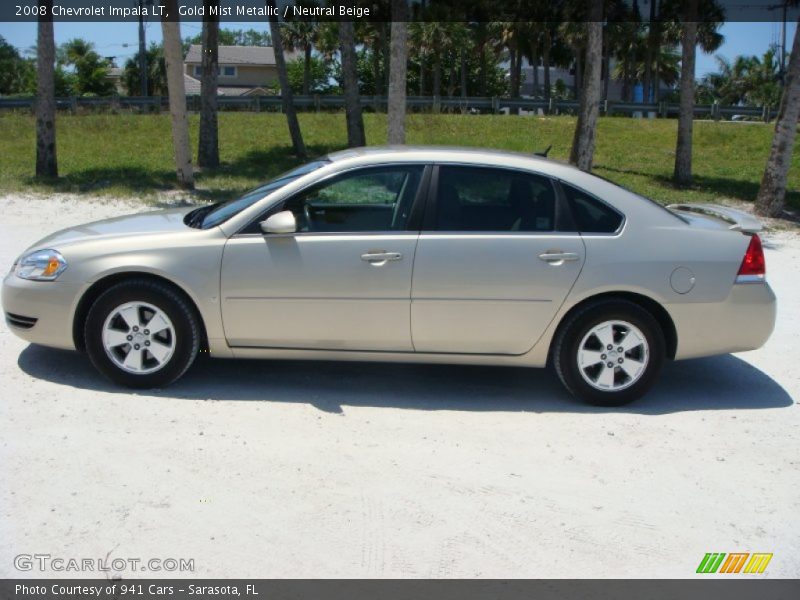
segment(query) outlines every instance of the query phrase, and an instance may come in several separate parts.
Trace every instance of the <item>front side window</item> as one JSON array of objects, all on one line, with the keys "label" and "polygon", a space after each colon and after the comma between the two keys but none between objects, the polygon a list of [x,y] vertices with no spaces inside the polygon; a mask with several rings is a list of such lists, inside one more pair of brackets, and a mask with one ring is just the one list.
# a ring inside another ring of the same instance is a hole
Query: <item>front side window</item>
[{"label": "front side window", "polygon": [[288,200],[280,210],[291,210],[294,214],[299,232],[354,232],[377,231],[403,231],[407,226],[413,202],[417,194],[423,170],[422,165],[369,168],[346,173],[303,192]]},{"label": "front side window", "polygon": [[443,231],[552,232],[555,228],[555,193],[552,183],[545,177],[518,171],[477,167],[443,166],[439,170],[436,210],[435,229]]},{"label": "front side window", "polygon": [[265,197],[297,179],[329,164],[328,160],[323,159],[310,162],[289,171],[262,185],[247,192],[239,198],[201,209],[202,213],[201,228],[206,229],[217,226]]},{"label": "front side window", "polygon": [[621,215],[609,206],[583,191],[562,182],[562,187],[567,198],[568,203],[578,231],[582,233],[615,233],[621,225],[623,219]]}]

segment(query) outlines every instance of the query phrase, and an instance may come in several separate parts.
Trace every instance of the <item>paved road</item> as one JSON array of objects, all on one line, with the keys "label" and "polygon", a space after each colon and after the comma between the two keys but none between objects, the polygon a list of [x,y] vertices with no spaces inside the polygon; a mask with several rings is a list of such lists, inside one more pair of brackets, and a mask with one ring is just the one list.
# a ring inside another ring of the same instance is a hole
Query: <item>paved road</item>
[{"label": "paved road", "polygon": [[[767,247],[768,275],[780,299],[778,328],[768,345],[759,351],[670,364],[655,391],[635,406],[611,410],[586,407],[567,396],[551,372],[517,369],[434,366],[212,361],[200,359],[183,380],[167,390],[133,394],[105,383],[81,355],[29,346],[0,326],[0,577],[25,575],[12,566],[15,555],[41,553],[64,558],[194,558],[194,576],[264,577],[689,577],[706,552],[774,552],[768,576],[800,577],[800,369],[800,237],[780,233]],[[49,200],[4,197],[0,235],[0,265],[6,270],[18,252],[54,227],[99,218],[130,207],[64,198]]]}]

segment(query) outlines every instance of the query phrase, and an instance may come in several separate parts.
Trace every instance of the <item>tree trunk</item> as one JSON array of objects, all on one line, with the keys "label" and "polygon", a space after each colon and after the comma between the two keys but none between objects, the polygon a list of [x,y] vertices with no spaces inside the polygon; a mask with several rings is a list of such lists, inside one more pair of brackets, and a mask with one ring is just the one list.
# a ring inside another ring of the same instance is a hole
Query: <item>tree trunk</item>
[{"label": "tree trunk", "polygon": [[539,74],[538,70],[539,62],[539,57],[538,38],[532,44],[532,97],[538,97],[539,87]]},{"label": "tree trunk", "polygon": [[340,45],[343,79],[348,142],[348,147],[358,147],[366,145],[365,133],[359,94],[357,67],[357,60],[355,48],[354,22],[344,21],[339,24]]},{"label": "tree trunk", "polygon": [[602,99],[608,100],[609,87],[611,76],[611,53],[610,42],[605,35],[603,67],[602,71],[603,85]]},{"label": "tree trunk", "polygon": [[282,99],[282,109],[285,114],[294,152],[300,158],[306,158],[306,150],[293,101],[293,94],[289,82],[284,53],[279,21],[275,13],[275,0],[267,0],[267,7],[271,9],[269,18],[270,32],[272,40]]},{"label": "tree trunk", "polygon": [[552,42],[549,25],[548,23],[546,28],[543,49],[543,59],[544,71],[543,75],[544,95],[545,100],[549,103],[551,95],[550,61],[550,51]]},{"label": "tree trunk", "polygon": [[462,99],[466,99],[468,95],[467,84],[467,67],[466,50],[462,47],[460,54],[460,90]]},{"label": "tree trunk", "polygon": [[204,10],[202,35],[201,82],[201,104],[198,153],[198,166],[205,168],[215,168],[219,166],[218,120],[218,66],[219,16],[212,14],[211,8],[219,8],[219,0],[204,0]]},{"label": "tree trunk", "polygon": [[194,188],[194,182],[190,144],[185,88],[182,45],[178,17],[178,11],[177,0],[161,0],[161,4],[165,7],[162,23],[162,34],[167,76],[167,82],[172,128],[173,144],[178,182],[179,186],[189,189]]},{"label": "tree trunk", "polygon": [[38,17],[37,64],[36,137],[36,158],[35,173],[37,178],[58,178],[56,144],[56,117],[55,84],[54,72],[55,68],[55,52],[54,33],[52,15],[52,0],[39,0],[38,6],[44,14]]},{"label": "tree trunk", "polygon": [[433,76],[433,94],[436,98],[441,96],[441,90],[442,68],[441,58],[438,51],[437,51],[434,57]]},{"label": "tree trunk", "polygon": [[380,54],[381,42],[379,34],[376,37],[375,43],[373,47],[372,52],[373,81],[374,86],[373,95],[379,95],[382,87],[380,80]]},{"label": "tree trunk", "polygon": [[582,52],[580,48],[575,48],[575,65],[574,88],[574,94],[576,99],[580,100],[583,86],[583,75]]},{"label": "tree trunk", "polygon": [[695,66],[697,35],[697,0],[687,0],[687,7],[683,24],[682,41],[682,55],[680,89],[680,104],[676,150],[673,179],[676,184],[686,187],[692,183],[692,145],[694,100]]},{"label": "tree trunk", "polygon": [[311,64],[312,56],[312,45],[307,42],[304,45],[304,60],[303,83],[303,95],[310,95]]},{"label": "tree trunk", "polygon": [[486,49],[485,43],[480,46],[479,65],[479,86],[480,94],[483,98],[487,96],[487,64]]},{"label": "tree trunk", "polygon": [[570,162],[585,171],[590,171],[592,166],[600,99],[602,91],[601,82],[603,24],[603,4],[594,0],[587,0],[589,4],[589,20],[586,24],[587,34],[586,62],[580,101],[580,107],[570,157]]},{"label": "tree trunk", "polygon": [[656,21],[653,48],[653,69],[651,75],[651,98],[653,102],[659,102],[660,98],[660,92],[661,82],[660,71],[661,67],[659,59],[661,45],[663,36],[662,29],[660,22]]},{"label": "tree trunk", "polygon": [[515,80],[517,72],[516,66],[517,56],[516,50],[514,46],[509,46],[509,56],[510,60],[509,73],[509,97],[513,98],[516,86],[516,82]]},{"label": "tree trunk", "polygon": [[424,60],[424,56],[421,52],[419,58],[419,95],[424,97],[425,93],[425,75]]},{"label": "tree trunk", "polygon": [[391,52],[390,45],[390,41],[391,31],[390,27],[391,23],[382,23],[383,39],[382,49],[383,59],[383,78],[382,76],[383,87],[379,93],[384,94],[388,97],[389,78],[390,52]]},{"label": "tree trunk", "polygon": [[457,83],[457,66],[456,61],[454,56],[447,57],[450,64],[450,71],[448,77],[447,95],[452,98],[454,96]]},{"label": "tree trunk", "polygon": [[407,67],[407,5],[406,0],[392,0],[392,15],[390,49],[389,89],[388,94],[388,144],[405,144],[405,136]]},{"label": "tree trunk", "polygon": [[648,29],[648,35],[645,53],[645,68],[643,84],[643,102],[648,104],[650,100],[650,96],[652,73],[652,64],[656,35],[656,26],[657,8],[655,0],[651,0],[650,5]]},{"label": "tree trunk", "polygon": [[784,89],[769,157],[763,175],[755,206],[756,214],[777,217],[782,214],[786,192],[788,172],[792,162],[792,155],[798,121],[800,117],[800,18],[798,24],[785,77]]}]

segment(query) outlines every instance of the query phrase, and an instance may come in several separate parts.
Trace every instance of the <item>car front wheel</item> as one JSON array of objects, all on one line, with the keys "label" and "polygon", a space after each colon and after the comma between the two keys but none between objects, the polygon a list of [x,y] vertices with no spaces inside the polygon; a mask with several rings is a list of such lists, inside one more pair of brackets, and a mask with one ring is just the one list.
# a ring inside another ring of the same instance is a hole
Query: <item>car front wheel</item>
[{"label": "car front wheel", "polygon": [[160,282],[143,279],[132,279],[112,286],[98,297],[89,310],[84,331],[87,354],[96,368],[115,383],[129,387],[140,388],[162,387],[175,381],[190,367],[198,352],[200,341],[200,329],[195,312],[182,296],[169,286]]},{"label": "car front wheel", "polygon": [[665,342],[661,328],[653,316],[639,305],[625,300],[604,300],[587,305],[572,316],[559,333],[554,351],[554,364],[561,381],[573,395],[595,405],[606,406],[619,406],[632,402],[645,394],[656,381],[665,357]]}]

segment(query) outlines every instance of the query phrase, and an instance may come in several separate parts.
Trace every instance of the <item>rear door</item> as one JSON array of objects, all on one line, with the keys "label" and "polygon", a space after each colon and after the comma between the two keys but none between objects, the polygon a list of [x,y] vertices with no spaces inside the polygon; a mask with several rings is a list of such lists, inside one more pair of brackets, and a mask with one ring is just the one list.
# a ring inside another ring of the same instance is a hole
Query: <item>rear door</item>
[{"label": "rear door", "polygon": [[555,186],[549,178],[524,171],[474,166],[440,165],[434,170],[433,191],[418,244],[413,272],[411,318],[413,344],[417,352],[504,354],[519,355],[531,349],[555,315],[578,276],[585,260],[585,247],[579,233],[557,232],[563,208],[557,199]]},{"label": "rear door", "polygon": [[243,231],[229,240],[224,251],[221,278],[223,324],[228,342],[231,346],[343,350],[412,351],[410,328],[410,300],[411,274],[418,234],[418,225],[412,225],[412,215],[424,173],[422,164],[357,169],[337,176],[302,192],[273,208],[269,214],[285,210],[293,211],[298,227],[297,233],[288,234],[262,234],[257,224],[269,215],[262,215]]}]

